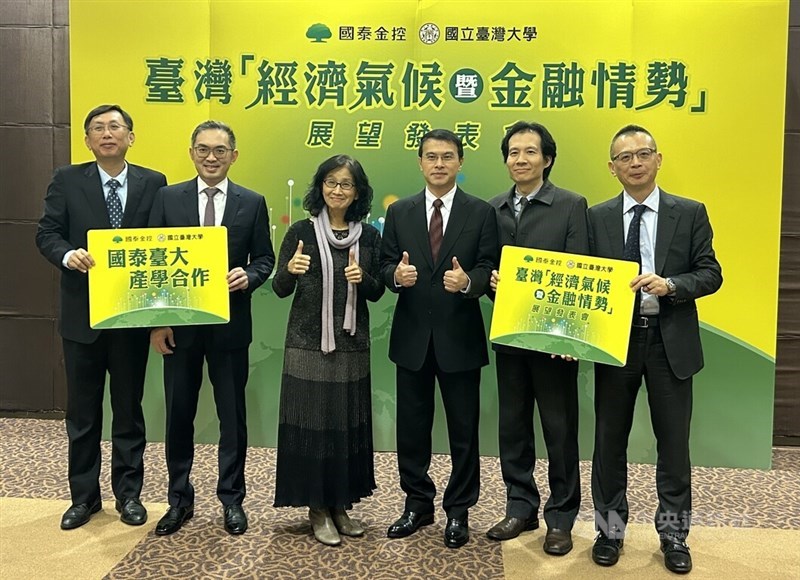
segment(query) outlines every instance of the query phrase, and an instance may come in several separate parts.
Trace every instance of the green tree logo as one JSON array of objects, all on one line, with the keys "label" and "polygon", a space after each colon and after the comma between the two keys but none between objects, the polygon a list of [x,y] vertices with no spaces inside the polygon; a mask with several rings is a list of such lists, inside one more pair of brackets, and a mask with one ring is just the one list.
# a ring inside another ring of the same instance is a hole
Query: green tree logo
[{"label": "green tree logo", "polygon": [[307,30],[306,37],[312,39],[312,42],[319,43],[326,42],[326,39],[332,38],[332,33],[329,27],[322,23],[313,23]]}]

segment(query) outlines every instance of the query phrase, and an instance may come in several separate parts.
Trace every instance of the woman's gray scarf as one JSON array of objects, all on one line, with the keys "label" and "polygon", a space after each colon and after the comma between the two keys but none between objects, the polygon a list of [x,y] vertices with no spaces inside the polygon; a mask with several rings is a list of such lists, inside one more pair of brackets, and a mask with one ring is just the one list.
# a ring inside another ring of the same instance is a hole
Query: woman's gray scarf
[{"label": "woman's gray scarf", "polygon": [[[344,249],[353,246],[355,255],[355,262],[359,263],[359,241],[362,231],[362,222],[348,222],[349,233],[347,237],[340,240],[336,238],[330,224],[327,208],[323,208],[318,216],[310,218],[313,224],[319,251],[322,268],[322,329],[321,350],[325,355],[336,349],[333,325],[333,281],[334,277],[333,262],[330,246],[340,249]],[[356,305],[357,289],[355,284],[348,283],[343,329],[349,332],[352,337],[356,331]]]}]

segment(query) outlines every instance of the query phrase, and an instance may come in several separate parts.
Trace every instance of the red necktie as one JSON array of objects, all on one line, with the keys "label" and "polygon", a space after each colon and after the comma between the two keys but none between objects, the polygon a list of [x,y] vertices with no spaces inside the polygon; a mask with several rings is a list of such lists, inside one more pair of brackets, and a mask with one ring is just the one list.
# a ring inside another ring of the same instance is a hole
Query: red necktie
[{"label": "red necktie", "polygon": [[437,261],[443,237],[443,220],[441,210],[443,203],[440,198],[433,201],[433,212],[429,226],[429,238],[432,256],[434,263]]}]

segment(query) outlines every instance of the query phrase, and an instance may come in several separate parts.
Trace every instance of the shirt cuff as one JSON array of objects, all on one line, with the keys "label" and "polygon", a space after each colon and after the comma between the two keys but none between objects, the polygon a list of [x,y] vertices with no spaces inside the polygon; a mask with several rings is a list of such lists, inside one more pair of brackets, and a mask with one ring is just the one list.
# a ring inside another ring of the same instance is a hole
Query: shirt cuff
[{"label": "shirt cuff", "polygon": [[62,259],[62,263],[63,267],[67,269],[71,269],[68,265],[69,260],[76,250],[69,250],[64,256]]}]

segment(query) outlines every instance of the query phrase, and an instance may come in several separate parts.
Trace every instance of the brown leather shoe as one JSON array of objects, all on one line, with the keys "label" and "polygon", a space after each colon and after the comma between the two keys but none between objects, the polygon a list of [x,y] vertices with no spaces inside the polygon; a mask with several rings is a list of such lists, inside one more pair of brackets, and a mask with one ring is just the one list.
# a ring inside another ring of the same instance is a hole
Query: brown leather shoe
[{"label": "brown leather shoe", "polygon": [[561,556],[570,552],[573,548],[573,544],[570,530],[562,530],[555,528],[550,528],[547,532],[543,546],[544,552],[553,555]]},{"label": "brown leather shoe", "polygon": [[539,526],[539,522],[537,518],[527,519],[517,518],[508,516],[487,531],[487,537],[493,540],[499,541],[503,541],[515,538],[525,531],[536,530]]}]

